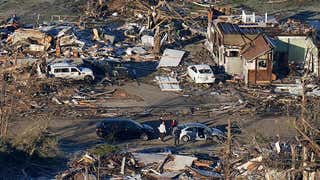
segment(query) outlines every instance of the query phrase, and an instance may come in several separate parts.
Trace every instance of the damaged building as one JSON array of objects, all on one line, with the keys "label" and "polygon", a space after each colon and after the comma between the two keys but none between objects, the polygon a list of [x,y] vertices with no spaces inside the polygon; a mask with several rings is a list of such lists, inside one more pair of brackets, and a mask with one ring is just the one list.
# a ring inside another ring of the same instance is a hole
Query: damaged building
[{"label": "damaged building", "polygon": [[247,43],[241,51],[241,53],[243,61],[243,73],[244,79],[246,84],[256,84],[271,83],[272,78],[273,51],[274,47],[267,38],[266,36],[260,34],[253,40],[249,43]]},{"label": "damaged building", "polygon": [[209,24],[208,31],[208,38],[206,44],[213,56],[216,64],[223,67],[226,73],[245,80],[246,83],[270,83],[272,74],[273,48],[272,44],[267,40],[265,35],[262,34],[262,29],[254,27],[241,27],[236,24],[216,20]]},{"label": "damaged building", "polygon": [[[242,15],[236,16],[220,16],[213,20],[211,11],[209,11],[208,20],[207,37],[206,46],[212,55],[215,63],[223,68],[227,74],[233,75],[235,79],[243,80],[247,84],[262,84],[271,83],[273,80],[285,78],[293,68],[301,74],[306,70],[318,78],[319,74],[319,46],[314,35],[315,33],[313,29],[304,24],[287,20],[289,21],[281,25],[265,14],[265,20],[263,21],[261,16],[256,16],[255,14],[249,15],[242,12]],[[261,19],[258,24],[256,18]]]}]

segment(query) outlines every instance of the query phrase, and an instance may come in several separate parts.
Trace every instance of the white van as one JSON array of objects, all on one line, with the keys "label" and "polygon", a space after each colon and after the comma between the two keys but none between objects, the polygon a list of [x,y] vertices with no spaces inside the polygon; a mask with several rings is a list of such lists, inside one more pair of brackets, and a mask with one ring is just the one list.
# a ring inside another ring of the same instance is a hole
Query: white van
[{"label": "white van", "polygon": [[79,67],[73,64],[65,63],[56,63],[48,65],[48,72],[50,77],[64,78],[69,79],[80,80],[84,80],[89,82],[93,81],[95,77],[94,78],[93,72],[91,69],[83,67]]}]

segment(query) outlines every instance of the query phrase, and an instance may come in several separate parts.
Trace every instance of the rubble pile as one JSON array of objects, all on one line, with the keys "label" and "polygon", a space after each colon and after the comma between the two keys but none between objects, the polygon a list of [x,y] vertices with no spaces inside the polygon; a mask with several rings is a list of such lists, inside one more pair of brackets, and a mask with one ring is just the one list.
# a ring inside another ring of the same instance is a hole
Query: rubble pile
[{"label": "rubble pile", "polygon": [[299,98],[295,96],[293,96],[289,94],[276,94],[272,92],[274,88],[270,87],[265,87],[261,88],[249,88],[251,89],[243,88],[235,88],[241,98],[242,99],[246,101],[246,108],[243,109],[249,108],[249,111],[253,112],[257,114],[271,113],[278,114],[283,114],[287,113],[288,109],[293,112],[299,112],[300,105]]},{"label": "rubble pile", "polygon": [[[170,44],[180,42],[181,38],[188,39],[192,38],[192,35],[187,38],[188,30],[184,30],[179,19],[184,19],[181,15],[177,16],[176,10],[168,4],[160,1],[153,11],[150,4],[138,1],[131,9],[139,9],[143,11],[150,11],[144,16],[142,12],[136,17],[132,17],[131,22],[126,22],[121,26],[111,22],[105,22],[104,26],[90,28],[86,28],[75,24],[66,22],[62,23],[53,23],[43,24],[38,27],[31,29],[21,28],[9,35],[4,45],[10,46],[14,52],[21,52],[23,55],[37,58],[45,54],[50,57],[64,57],[68,58],[72,57],[76,58],[79,57],[86,58],[90,57],[99,59],[118,58],[126,60],[147,61],[152,61],[158,59],[154,55],[159,53],[160,48],[166,41]],[[109,2],[107,3],[90,1],[91,7],[103,12],[104,6],[110,11],[119,10],[119,7],[113,7],[115,3],[123,7],[125,2]],[[121,16],[125,17],[131,16],[127,13]],[[174,34],[177,30],[179,34]],[[149,19],[147,23],[145,19]]]},{"label": "rubble pile", "polygon": [[[81,158],[70,162],[70,168],[56,177],[59,179],[68,179],[80,176],[82,177],[87,176],[98,178],[150,179],[220,179],[225,176],[226,168],[226,163],[231,163],[230,169],[231,177],[238,178],[252,179],[263,178],[271,180],[283,177],[297,177],[301,176],[301,172],[291,170],[293,167],[297,167],[302,165],[300,160],[302,156],[302,146],[298,143],[294,141],[288,142],[277,141],[274,143],[256,146],[240,146],[232,148],[232,155],[226,159],[223,148],[219,154],[222,159],[215,156],[210,156],[206,154],[181,155],[168,153],[124,152],[117,152],[111,153],[105,156],[97,157],[87,153]],[[310,167],[309,172],[312,177],[316,177],[320,172],[318,171],[319,165],[315,163]]]},{"label": "rubble pile", "polygon": [[[137,1],[136,3],[129,1],[130,9],[139,12],[136,16],[132,16],[128,21],[122,22],[106,22],[101,26],[87,28],[80,23],[80,25],[68,22],[56,22],[40,24],[39,27],[17,29],[8,35],[6,41],[2,41],[2,45],[10,48],[10,54],[14,54],[16,61],[25,64],[36,61],[40,58],[45,58],[44,62],[48,64],[52,63],[52,59],[58,58],[63,61],[67,61],[81,58],[89,64],[101,64],[98,66],[105,66],[105,63],[122,62],[153,62],[157,63],[161,56],[159,50],[164,50],[163,46],[180,46],[178,49],[182,48],[183,41],[191,40],[199,35],[192,32],[186,27],[181,25],[197,23],[190,18],[184,18],[189,13],[187,8],[180,9],[169,4],[161,1],[157,4],[146,2]],[[88,7],[104,13],[104,11],[112,12],[116,10],[119,11],[119,7],[113,7],[113,4],[119,4],[119,6],[124,6],[125,2],[120,2],[89,1]],[[104,69],[100,78],[110,80],[110,73],[109,69]],[[120,18],[130,17],[130,13],[123,13]],[[134,69],[130,76],[138,78]],[[46,69],[42,69],[42,73],[47,73]],[[10,28],[8,21],[8,26],[3,26],[3,28]],[[95,74],[99,74],[98,70]],[[202,30],[202,35],[205,30]],[[166,51],[163,56],[166,56]]]},{"label": "rubble pile", "polygon": [[[235,162],[238,162],[233,165],[232,175],[233,177],[252,178],[276,179],[297,177],[301,177],[302,175],[301,171],[294,171],[292,170],[300,166],[302,166],[301,161],[302,156],[303,156],[301,144],[294,141],[286,142],[276,141],[275,143],[271,143],[268,147],[261,146],[245,152],[250,152],[244,156],[244,152],[235,151],[233,155],[237,155]],[[320,172],[317,170],[318,166],[314,164],[310,169],[310,177],[318,176]],[[242,161],[239,162],[239,157],[241,157]]]},{"label": "rubble pile", "polygon": [[[88,28],[75,24],[67,22],[51,23],[46,23],[42,24],[38,27],[21,27],[14,23],[8,21],[6,26],[0,27],[10,30],[5,40],[0,44],[10,50],[1,57],[5,66],[5,71],[10,72],[6,76],[11,77],[12,81],[24,81],[15,85],[17,89],[22,84],[28,88],[32,86],[39,87],[50,87],[57,92],[50,92],[46,101],[33,99],[25,100],[21,99],[27,107],[30,102],[32,102],[32,107],[43,107],[50,101],[58,105],[89,106],[94,107],[102,99],[121,97],[140,99],[137,97],[130,97],[116,90],[114,95],[111,93],[103,93],[102,89],[92,94],[83,92],[76,87],[73,91],[64,94],[64,89],[58,89],[67,81],[58,82],[56,88],[49,79],[48,84],[43,80],[36,82],[32,78],[40,78],[53,77],[49,72],[48,66],[54,63],[67,62],[78,63],[93,68],[96,82],[113,84],[115,79],[122,77],[136,79],[140,77],[141,72],[144,74],[146,70],[136,68],[131,70],[133,64],[122,64],[128,62],[144,62],[152,64],[152,69],[147,69],[149,74],[157,70],[153,64],[159,64],[158,68],[165,68],[172,58],[176,58],[174,54],[179,53],[176,64],[172,65],[174,70],[169,70],[173,73],[178,72],[179,76],[184,74],[186,66],[178,66],[186,52],[174,49],[166,49],[161,57],[160,51],[164,45],[169,46],[176,46],[177,44],[192,38],[198,36],[182,26],[182,20],[187,13],[177,9],[162,1],[157,4],[140,1],[130,8],[141,12],[129,20],[133,22],[126,21],[122,24],[107,23],[100,27]],[[112,7],[113,2],[109,2],[110,6],[92,1],[91,8],[95,8],[102,12],[107,8],[110,13],[119,7]],[[167,89],[171,82],[164,85],[158,84],[165,90],[182,91],[179,86]],[[20,71],[17,76],[13,69],[17,69],[26,68],[25,74]],[[44,94],[43,90],[31,90],[37,94]],[[188,18],[184,22],[192,22],[192,19]],[[123,18],[130,14],[122,14]],[[106,88],[107,92],[114,90]],[[104,97],[97,101],[97,97]],[[150,7],[155,4],[154,10]],[[149,12],[143,15],[143,11]],[[26,80],[31,80],[32,84],[29,82]],[[124,2],[119,4],[123,6]],[[31,98],[29,95],[25,98]]]},{"label": "rubble pile", "polygon": [[70,169],[57,176],[58,179],[68,179],[82,176],[88,176],[98,178],[123,178],[128,179],[132,178],[137,179],[170,179],[175,178],[182,179],[187,177],[192,178],[221,178],[220,172],[221,168],[218,160],[206,159],[202,159],[191,156],[157,153],[139,153],[119,152],[117,153],[112,153],[104,157],[96,158],[94,156],[86,154],[80,159],[70,163]]},{"label": "rubble pile", "polygon": [[38,30],[28,29],[18,29],[11,35],[7,38],[7,44],[13,48],[13,50],[17,51],[21,50],[20,51],[26,54],[30,53],[39,53],[47,51],[51,45],[52,37],[48,36],[44,33]]},{"label": "rubble pile", "polygon": [[69,115],[78,117],[83,116],[89,116],[96,114],[98,110],[102,116],[114,116],[118,114],[121,115],[122,112],[114,113],[114,110],[105,109],[106,104],[113,100],[130,99],[138,101],[142,101],[140,97],[134,96],[129,94],[125,91],[120,89],[100,88],[90,89],[92,88],[84,88],[71,82],[42,81],[28,81],[28,84],[22,84],[8,85],[7,88],[8,93],[5,95],[9,98],[15,95],[15,99],[20,99],[15,102],[15,112],[20,112],[19,116],[26,116],[30,113],[43,113],[49,111],[60,114],[64,113]]},{"label": "rubble pile", "polygon": [[[292,20],[282,23],[267,14],[263,16],[237,11],[229,7],[222,7],[190,2],[160,1],[124,0],[99,1],[89,0],[85,10],[78,22],[58,21],[28,26],[19,23],[14,15],[1,25],[0,48],[0,105],[14,117],[23,118],[32,115],[45,115],[49,113],[61,117],[90,119],[108,117],[162,116],[167,113],[174,118],[189,118],[193,121],[203,120],[205,127],[210,128],[219,123],[228,131],[227,146],[220,148],[225,144],[219,144],[213,155],[180,152],[170,153],[114,152],[100,156],[89,153],[69,163],[69,169],[59,174],[56,179],[98,179],[103,178],[126,179],[226,179],[233,177],[247,179],[268,179],[299,178],[307,170],[310,177],[316,177],[319,173],[319,143],[314,141],[318,138],[319,130],[308,123],[310,117],[317,119],[318,115],[314,112],[320,96],[319,79],[320,48],[316,35],[317,31],[306,24]],[[301,123],[292,122],[298,134],[294,142],[277,142],[267,145],[254,142],[244,146],[231,136],[231,127],[224,127],[226,120],[216,116],[235,113],[227,118],[244,115],[271,116],[281,115],[301,117]],[[197,127],[189,131],[185,130],[185,138],[189,139],[189,132],[197,139],[207,140],[208,136]],[[8,126],[8,120],[4,118],[1,110],[1,128]],[[191,143],[181,149],[202,148]],[[101,133],[99,128],[91,126],[88,131]],[[83,130],[85,125],[81,125],[69,128]],[[313,110],[306,116],[305,107]],[[159,88],[157,94],[149,91],[155,90],[152,86]],[[146,119],[152,123],[157,124],[155,119]],[[145,124],[138,129],[146,128]],[[97,123],[92,121],[89,126]],[[124,86],[130,83],[130,87]]]}]

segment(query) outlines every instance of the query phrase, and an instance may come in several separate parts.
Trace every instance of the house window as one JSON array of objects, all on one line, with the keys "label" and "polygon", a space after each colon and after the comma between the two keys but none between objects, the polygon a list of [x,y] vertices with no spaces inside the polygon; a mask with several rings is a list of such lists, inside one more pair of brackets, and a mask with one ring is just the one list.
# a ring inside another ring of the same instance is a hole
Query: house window
[{"label": "house window", "polygon": [[258,69],[266,69],[267,67],[267,61],[265,60],[258,60],[257,64],[258,62]]},{"label": "house window", "polygon": [[229,57],[239,57],[239,51],[229,51]]}]

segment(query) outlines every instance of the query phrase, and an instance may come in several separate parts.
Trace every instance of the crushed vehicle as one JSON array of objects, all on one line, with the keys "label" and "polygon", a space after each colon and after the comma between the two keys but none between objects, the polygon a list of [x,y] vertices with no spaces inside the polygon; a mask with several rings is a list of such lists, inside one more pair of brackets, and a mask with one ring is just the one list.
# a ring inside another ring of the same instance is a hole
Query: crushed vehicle
[{"label": "crushed vehicle", "polygon": [[215,81],[215,76],[210,66],[205,64],[201,65],[192,65],[187,68],[187,72],[190,78],[196,83],[214,83]]},{"label": "crushed vehicle", "polygon": [[141,124],[133,120],[124,118],[108,118],[96,124],[96,132],[97,136],[102,138],[109,142],[111,141],[118,140],[137,139],[141,139],[145,141],[155,138],[155,133],[154,129],[150,126],[145,124]]},{"label": "crushed vehicle", "polygon": [[80,67],[76,65],[68,63],[55,63],[53,64],[49,64],[48,67],[48,71],[49,77],[62,78],[78,80],[84,80],[88,82],[90,82],[94,80],[95,78],[91,69],[84,67]]},{"label": "crushed vehicle", "polygon": [[181,131],[180,136],[180,140],[184,141],[183,142],[207,140],[217,139],[219,141],[223,141],[225,138],[225,134],[220,130],[216,128],[211,128],[203,124],[199,123],[186,123],[188,124],[183,124],[178,126],[178,129],[179,127]]}]

